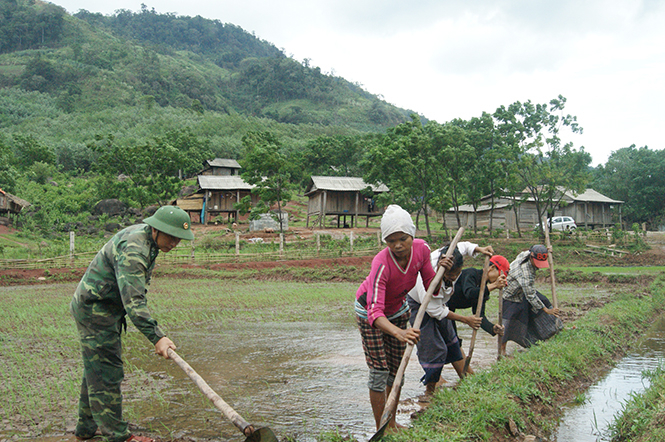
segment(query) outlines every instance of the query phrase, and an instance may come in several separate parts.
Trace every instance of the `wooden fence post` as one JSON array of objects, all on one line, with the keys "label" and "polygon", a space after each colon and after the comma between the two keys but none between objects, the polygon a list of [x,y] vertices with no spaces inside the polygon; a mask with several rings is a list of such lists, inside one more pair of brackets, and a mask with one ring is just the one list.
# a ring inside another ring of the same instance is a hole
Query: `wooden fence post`
[{"label": "wooden fence post", "polygon": [[191,243],[191,249],[190,260],[193,265],[195,262],[195,246],[194,241],[190,241]]},{"label": "wooden fence post", "polygon": [[352,230],[350,233],[350,250],[351,254],[353,252],[354,244],[354,233]]},{"label": "wooden fence post", "polygon": [[381,230],[377,231],[377,237],[378,247],[380,248],[382,244],[381,239],[381,231],[379,231]]},{"label": "wooden fence post", "polygon": [[283,256],[284,250],[284,234],[282,233],[280,233],[280,241],[279,250],[280,256]]},{"label": "wooden fence post", "polygon": [[240,249],[239,236],[239,232],[235,232],[235,241],[236,257],[236,261],[240,260],[239,259]]},{"label": "wooden fence post", "polygon": [[321,244],[320,243],[320,232],[317,232],[316,235],[316,244],[317,256],[321,255],[320,254],[320,248]]},{"label": "wooden fence post", "polygon": [[74,262],[75,242],[75,234],[74,230],[69,232],[70,240],[70,249],[69,247],[70,255],[70,266],[72,267],[74,266]]}]

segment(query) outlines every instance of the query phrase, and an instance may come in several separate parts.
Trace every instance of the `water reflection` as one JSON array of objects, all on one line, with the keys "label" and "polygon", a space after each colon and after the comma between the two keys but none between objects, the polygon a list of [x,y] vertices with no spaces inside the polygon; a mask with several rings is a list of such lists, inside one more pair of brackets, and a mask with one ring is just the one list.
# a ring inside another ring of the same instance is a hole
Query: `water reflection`
[{"label": "water reflection", "polygon": [[[178,333],[177,340],[180,354],[208,383],[221,397],[249,422],[258,426],[269,426],[281,439],[288,436],[303,442],[314,441],[322,431],[338,431],[343,435],[351,434],[359,440],[366,440],[374,434],[373,420],[366,385],[368,371],[355,324],[313,323],[292,323],[236,324],[203,331]],[[169,383],[172,387],[162,401],[143,404],[140,415],[156,417],[152,420],[140,423],[149,430],[171,431],[173,437],[214,438],[232,441],[244,440],[239,431],[219,413],[205,397],[191,392],[196,388],[188,377],[171,361],[160,361],[156,370],[174,378]],[[496,358],[496,340],[480,330],[477,338],[472,366],[476,369],[490,365]],[[415,398],[423,393],[424,388],[418,381],[423,374],[414,352],[406,371],[402,399]],[[408,424],[412,412],[418,407],[400,406],[397,419],[401,424]],[[447,366],[443,374],[449,385],[454,385],[458,379],[453,369]],[[459,327],[467,350],[471,333],[467,327]]]},{"label": "water reflection", "polygon": [[662,363],[665,351],[665,318],[661,318],[652,328],[638,345],[609,372],[602,380],[590,387],[587,393],[587,401],[581,406],[567,408],[558,431],[554,440],[561,442],[601,442],[610,440],[606,433],[609,425],[617,413],[621,411],[624,404],[630,399],[631,395],[640,393],[649,387],[649,380],[642,378],[642,371],[655,369]]}]

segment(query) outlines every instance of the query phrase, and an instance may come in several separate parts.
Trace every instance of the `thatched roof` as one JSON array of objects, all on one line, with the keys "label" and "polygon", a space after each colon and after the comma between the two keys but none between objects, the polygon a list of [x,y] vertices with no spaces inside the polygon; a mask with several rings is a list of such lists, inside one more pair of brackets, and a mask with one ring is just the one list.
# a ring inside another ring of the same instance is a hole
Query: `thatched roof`
[{"label": "thatched roof", "polygon": [[317,176],[312,176],[309,184],[305,192],[305,196],[320,190],[337,191],[345,192],[346,191],[354,192],[363,190],[369,187],[376,193],[381,193],[389,191],[388,187],[382,184],[378,186],[367,184],[362,178],[354,177]]},{"label": "thatched roof", "polygon": [[7,199],[9,201],[21,207],[21,209],[25,208],[32,205],[31,203],[18,197],[8,193],[0,189],[0,193],[4,195]]}]

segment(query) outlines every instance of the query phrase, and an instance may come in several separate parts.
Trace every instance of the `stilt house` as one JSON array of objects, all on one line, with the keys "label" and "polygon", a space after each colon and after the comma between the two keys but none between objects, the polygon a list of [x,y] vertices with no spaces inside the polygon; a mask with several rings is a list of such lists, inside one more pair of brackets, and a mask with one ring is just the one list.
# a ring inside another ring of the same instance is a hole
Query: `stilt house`
[{"label": "stilt house", "polygon": [[237,176],[239,175],[239,171],[241,167],[237,161],[233,159],[228,159],[216,158],[212,160],[206,160],[203,164],[203,168],[199,174],[199,175],[203,175],[226,176],[226,175]]},{"label": "stilt house", "polygon": [[[352,177],[312,176],[305,193],[308,198],[308,207],[306,224],[308,228],[311,220],[313,226],[325,227],[325,216],[336,216],[338,228],[342,220],[344,227],[357,226],[358,217],[365,216],[367,226],[371,217],[381,217],[384,211],[384,207],[376,207],[375,196],[381,193],[388,192],[388,188],[384,185],[375,186],[365,183],[362,178]],[[347,224],[347,217],[350,217],[350,224]]]}]

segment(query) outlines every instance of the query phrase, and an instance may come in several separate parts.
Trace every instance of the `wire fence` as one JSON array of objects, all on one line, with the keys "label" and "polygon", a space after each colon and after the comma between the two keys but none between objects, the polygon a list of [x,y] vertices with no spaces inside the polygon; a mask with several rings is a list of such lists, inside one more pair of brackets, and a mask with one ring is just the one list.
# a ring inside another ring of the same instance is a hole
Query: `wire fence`
[{"label": "wire fence", "polygon": [[[288,243],[284,241],[284,236],[280,235],[278,243],[269,243],[249,244],[236,237],[235,244],[226,245],[225,249],[233,251],[221,252],[194,246],[183,242],[168,253],[161,253],[158,259],[158,265],[208,265],[226,263],[260,262],[339,258],[344,257],[354,257],[374,255],[384,247],[378,236],[360,237],[351,235],[343,240],[330,240],[317,236],[315,240]],[[72,252],[67,255],[36,259],[0,259],[0,269],[86,268],[97,252],[76,253]]]}]

